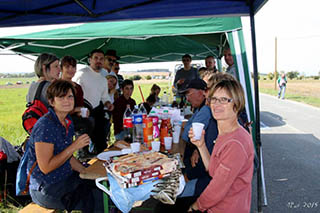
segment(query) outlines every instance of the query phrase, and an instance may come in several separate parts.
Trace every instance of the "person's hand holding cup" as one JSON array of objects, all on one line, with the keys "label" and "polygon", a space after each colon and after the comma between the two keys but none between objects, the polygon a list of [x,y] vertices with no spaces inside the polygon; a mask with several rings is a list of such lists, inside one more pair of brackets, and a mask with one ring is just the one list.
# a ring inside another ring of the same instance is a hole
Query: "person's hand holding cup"
[{"label": "person's hand holding cup", "polygon": [[196,140],[200,140],[203,128],[204,128],[204,124],[203,123],[195,122],[191,124],[193,125],[192,126],[194,137],[192,137]]}]

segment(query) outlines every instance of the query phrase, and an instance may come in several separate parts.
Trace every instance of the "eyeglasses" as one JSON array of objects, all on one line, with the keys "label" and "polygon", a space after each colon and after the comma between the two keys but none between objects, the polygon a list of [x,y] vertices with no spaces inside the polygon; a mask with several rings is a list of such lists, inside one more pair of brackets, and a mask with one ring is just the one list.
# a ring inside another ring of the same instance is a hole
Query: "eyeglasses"
[{"label": "eyeglasses", "polygon": [[212,98],[208,98],[209,103],[212,105],[217,103],[218,102],[221,104],[226,104],[232,102],[233,100],[232,98],[222,97],[221,98],[211,97]]},{"label": "eyeglasses", "polygon": [[114,68],[114,70],[120,70],[120,68]]},{"label": "eyeglasses", "polygon": [[187,97],[188,97],[196,92],[189,92],[184,95]]},{"label": "eyeglasses", "polygon": [[108,61],[114,63],[117,61],[110,58],[107,58]]},{"label": "eyeglasses", "polygon": [[184,59],[181,61],[186,62],[192,61],[189,59]]}]

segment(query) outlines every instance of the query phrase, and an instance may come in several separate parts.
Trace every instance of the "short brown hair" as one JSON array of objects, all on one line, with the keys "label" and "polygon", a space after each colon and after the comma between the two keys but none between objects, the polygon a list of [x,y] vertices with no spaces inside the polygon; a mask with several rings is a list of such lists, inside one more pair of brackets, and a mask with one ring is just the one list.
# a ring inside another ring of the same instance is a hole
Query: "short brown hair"
[{"label": "short brown hair", "polygon": [[[212,88],[214,85],[223,80],[236,80],[231,74],[218,72],[219,73],[213,73],[209,71],[209,72],[205,74],[208,76],[208,84],[207,82],[208,89]],[[205,77],[205,76],[206,75],[202,76]]]},{"label": "short brown hair", "polygon": [[70,56],[64,56],[61,60],[60,64],[61,70],[63,66],[70,65],[73,67],[76,67],[77,63],[76,59],[74,57]]},{"label": "short brown hair", "polygon": [[225,79],[218,82],[210,89],[209,93],[209,97],[212,97],[215,92],[220,89],[225,90],[232,99],[233,101],[234,106],[233,107],[234,111],[235,111],[239,117],[240,111],[241,113],[244,109],[245,105],[245,101],[244,92],[242,87],[240,83],[235,79]]},{"label": "short brown hair", "polygon": [[62,97],[66,96],[69,90],[71,89],[72,93],[74,97],[74,102],[75,100],[75,91],[74,87],[72,83],[68,81],[60,79],[56,80],[54,80],[50,85],[47,90],[47,98],[49,101],[53,101],[55,97]]},{"label": "short brown hair", "polygon": [[189,58],[191,62],[192,58],[189,54],[186,54],[182,56],[182,59],[187,58]]},{"label": "short brown hair", "polygon": [[161,89],[157,84],[153,84],[153,86],[151,88],[151,94],[154,94],[156,90],[162,91],[161,90]]}]

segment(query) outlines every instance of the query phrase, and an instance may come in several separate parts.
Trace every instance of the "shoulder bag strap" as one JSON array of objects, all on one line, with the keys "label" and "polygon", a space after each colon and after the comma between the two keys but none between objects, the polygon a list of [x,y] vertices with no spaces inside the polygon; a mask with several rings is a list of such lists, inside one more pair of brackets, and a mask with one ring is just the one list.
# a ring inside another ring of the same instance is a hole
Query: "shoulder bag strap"
[{"label": "shoulder bag strap", "polygon": [[37,161],[35,161],[33,165],[29,171],[28,174],[26,182],[26,186],[24,192],[23,190],[22,194],[27,194],[29,191],[29,187],[31,175],[33,171],[37,164]]},{"label": "shoulder bag strap", "polygon": [[48,81],[41,81],[38,87],[35,95],[34,100],[40,100],[41,94],[42,91],[44,86],[47,82]]}]

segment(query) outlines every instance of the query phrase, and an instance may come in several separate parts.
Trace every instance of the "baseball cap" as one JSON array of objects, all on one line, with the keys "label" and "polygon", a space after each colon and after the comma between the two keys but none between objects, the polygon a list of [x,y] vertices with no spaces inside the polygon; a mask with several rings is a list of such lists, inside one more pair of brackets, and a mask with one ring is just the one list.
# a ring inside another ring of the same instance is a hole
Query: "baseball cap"
[{"label": "baseball cap", "polygon": [[179,91],[179,93],[183,94],[187,92],[188,90],[192,88],[194,89],[201,90],[205,90],[207,89],[207,85],[205,81],[201,79],[193,79],[186,85],[185,89]]}]

